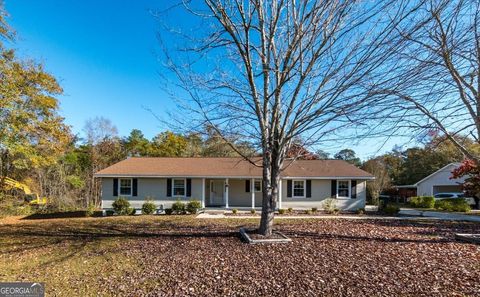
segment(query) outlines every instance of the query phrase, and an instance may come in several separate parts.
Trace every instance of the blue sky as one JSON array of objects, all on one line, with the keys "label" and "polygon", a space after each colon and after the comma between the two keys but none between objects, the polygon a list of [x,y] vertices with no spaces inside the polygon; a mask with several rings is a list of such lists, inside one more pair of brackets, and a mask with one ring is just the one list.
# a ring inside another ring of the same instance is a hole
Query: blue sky
[{"label": "blue sky", "polygon": [[[80,133],[87,119],[100,116],[110,119],[117,127],[121,136],[127,135],[134,128],[140,129],[150,138],[168,128],[156,119],[147,109],[154,111],[160,118],[168,119],[166,111],[174,109],[175,105],[162,90],[158,73],[161,69],[160,61],[156,59],[157,43],[155,34],[160,26],[150,12],[170,6],[166,1],[146,0],[124,1],[104,0],[100,1],[46,0],[39,1],[25,0],[6,0],[5,5],[10,16],[8,21],[17,33],[17,40],[13,46],[18,50],[21,56],[31,58],[45,65],[46,70],[58,78],[65,94],[60,97],[62,114],[75,133]],[[369,140],[352,148],[364,159],[379,152],[379,140]],[[398,140],[393,138],[380,151],[390,150]],[[325,151],[335,152],[343,147],[333,147]]]},{"label": "blue sky", "polygon": [[172,108],[172,104],[165,94],[161,91],[158,74],[160,66],[155,57],[156,43],[155,35],[157,28],[156,21],[149,11],[162,2],[149,0],[133,1],[74,1],[44,0],[40,1],[22,0],[7,0],[5,4],[10,16],[8,20],[17,33],[18,39],[13,46],[19,50],[20,54],[43,63],[48,71],[58,78],[65,93],[61,98],[61,112],[76,133],[81,131],[87,118],[102,116],[110,119],[118,128],[121,135],[128,134],[131,129],[139,128],[150,138],[165,128],[144,108],[150,108],[162,117],[165,108]]}]

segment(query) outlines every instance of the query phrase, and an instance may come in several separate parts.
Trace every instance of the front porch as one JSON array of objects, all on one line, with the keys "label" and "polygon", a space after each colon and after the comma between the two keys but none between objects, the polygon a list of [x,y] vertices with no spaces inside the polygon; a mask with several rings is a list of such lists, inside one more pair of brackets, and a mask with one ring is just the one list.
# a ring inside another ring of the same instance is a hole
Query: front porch
[{"label": "front porch", "polygon": [[[241,210],[249,210],[257,208],[260,209],[262,202],[262,185],[260,179],[220,178],[202,178],[202,196],[201,198],[202,208],[207,209],[230,209],[235,208]],[[281,209],[281,199],[278,200],[277,207]],[[280,189],[279,197],[281,197],[281,191]]]}]

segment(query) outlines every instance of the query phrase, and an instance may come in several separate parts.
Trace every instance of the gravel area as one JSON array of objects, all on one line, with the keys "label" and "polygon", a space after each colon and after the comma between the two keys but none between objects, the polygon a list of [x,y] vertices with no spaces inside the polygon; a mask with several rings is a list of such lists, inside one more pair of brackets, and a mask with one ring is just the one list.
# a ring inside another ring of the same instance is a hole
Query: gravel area
[{"label": "gravel area", "polygon": [[[248,245],[239,240],[238,229],[242,226],[254,228],[257,220],[205,220],[159,216],[146,218],[113,218],[57,220],[46,225],[40,220],[25,227],[20,224],[0,226],[0,238],[13,238],[15,247],[11,252],[12,242],[0,241],[0,268],[7,256],[16,259],[18,264],[30,261],[26,268],[0,273],[0,280],[45,279],[49,295],[63,295],[67,293],[131,296],[377,296],[480,296],[480,246],[454,240],[454,233],[480,233],[480,224],[430,221],[370,220],[283,220],[276,223],[276,228],[292,239],[290,244]],[[74,245],[81,250],[71,258],[80,263],[95,260],[91,270],[84,268],[73,273],[71,262],[41,262],[38,267],[32,267],[32,261],[22,252],[40,255],[47,251],[63,254],[65,249],[70,251]],[[48,240],[48,244],[38,244],[34,251],[17,251],[23,233],[40,240]],[[70,236],[68,242],[61,239],[66,236]],[[57,285],[54,276],[60,278]],[[59,287],[66,283],[68,288]]]}]

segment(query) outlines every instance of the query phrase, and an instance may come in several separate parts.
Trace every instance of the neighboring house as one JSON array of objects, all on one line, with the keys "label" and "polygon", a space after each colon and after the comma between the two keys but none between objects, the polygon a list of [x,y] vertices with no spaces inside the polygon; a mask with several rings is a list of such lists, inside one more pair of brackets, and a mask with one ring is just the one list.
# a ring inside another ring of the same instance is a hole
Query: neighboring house
[{"label": "neighboring house", "polygon": [[[254,165],[240,158],[129,158],[96,173],[95,177],[102,179],[102,209],[109,209],[116,198],[121,196],[127,198],[133,207],[140,208],[144,201],[149,198],[153,199],[159,208],[169,208],[177,199],[187,201],[191,199],[201,200],[202,207],[247,208],[261,207],[262,201],[262,168]],[[366,189],[366,180],[375,179],[372,175],[342,160],[299,160],[292,163],[287,162],[286,167],[281,176],[280,198],[277,204],[277,208],[292,208],[303,209],[315,207],[322,208],[324,200],[328,198],[336,198],[339,209],[354,210],[365,207]]]},{"label": "neighboring house", "polygon": [[449,192],[462,192],[462,185],[467,177],[463,177],[458,179],[450,179],[453,170],[459,167],[462,163],[451,163],[447,165],[428,176],[419,181],[413,185],[417,188],[417,196],[432,196],[438,193]]}]

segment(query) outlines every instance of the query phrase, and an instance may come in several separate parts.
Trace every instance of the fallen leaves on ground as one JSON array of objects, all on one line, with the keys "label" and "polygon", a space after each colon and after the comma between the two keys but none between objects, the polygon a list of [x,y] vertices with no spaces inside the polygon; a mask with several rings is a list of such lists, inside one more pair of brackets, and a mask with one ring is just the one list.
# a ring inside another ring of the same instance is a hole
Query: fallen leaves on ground
[{"label": "fallen leaves on ground", "polygon": [[431,221],[367,220],[287,220],[276,223],[276,228],[294,240],[290,244],[249,245],[241,242],[238,233],[239,226],[256,227],[257,220],[200,220],[189,217],[137,217],[32,221],[0,226],[0,265],[16,264],[0,271],[0,281],[30,280],[47,282],[47,294],[62,295],[70,293],[135,296],[151,295],[174,296],[217,296],[388,296],[397,295],[420,296],[480,296],[480,246],[454,241],[454,233],[480,233],[480,224]]}]

